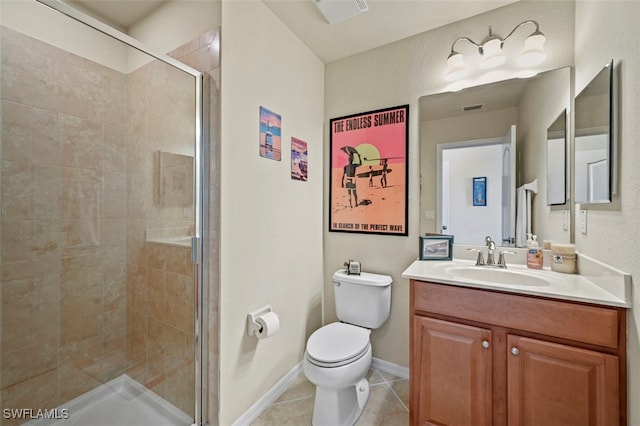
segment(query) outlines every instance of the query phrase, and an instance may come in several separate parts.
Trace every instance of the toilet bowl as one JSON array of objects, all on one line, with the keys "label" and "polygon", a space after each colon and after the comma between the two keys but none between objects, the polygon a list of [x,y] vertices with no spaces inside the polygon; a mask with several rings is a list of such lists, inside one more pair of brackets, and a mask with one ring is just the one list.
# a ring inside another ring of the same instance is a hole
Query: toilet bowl
[{"label": "toilet bowl", "polygon": [[308,380],[316,386],[316,392],[313,417],[313,426],[353,426],[364,410],[369,396],[369,384],[365,377],[371,365],[372,359],[372,352],[369,340],[370,330],[365,328],[343,323],[336,322],[322,327],[312,334],[308,341],[303,364],[304,373]]},{"label": "toilet bowl", "polygon": [[316,391],[312,424],[316,426],[353,426],[362,414],[369,399],[369,384],[366,377],[372,362],[372,350],[370,342],[371,329],[377,329],[388,319],[390,312],[391,290],[392,277],[370,273],[350,274],[342,269],[333,273],[334,295],[337,317],[341,322],[335,322],[324,326],[314,332],[308,339],[303,362],[303,371],[308,380],[316,386]]}]

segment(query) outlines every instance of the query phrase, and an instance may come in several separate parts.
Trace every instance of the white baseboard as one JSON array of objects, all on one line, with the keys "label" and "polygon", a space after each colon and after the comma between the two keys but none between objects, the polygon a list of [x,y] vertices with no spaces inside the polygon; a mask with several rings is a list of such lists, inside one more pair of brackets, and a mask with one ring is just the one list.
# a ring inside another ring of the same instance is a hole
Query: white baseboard
[{"label": "white baseboard", "polygon": [[409,379],[409,368],[396,364],[386,361],[374,357],[372,361],[372,368],[388,373],[403,379]]},{"label": "white baseboard", "polygon": [[247,426],[257,419],[261,413],[265,410],[283,394],[295,380],[302,369],[302,362],[300,362],[281,379],[264,395],[257,401],[231,425],[236,426]]}]

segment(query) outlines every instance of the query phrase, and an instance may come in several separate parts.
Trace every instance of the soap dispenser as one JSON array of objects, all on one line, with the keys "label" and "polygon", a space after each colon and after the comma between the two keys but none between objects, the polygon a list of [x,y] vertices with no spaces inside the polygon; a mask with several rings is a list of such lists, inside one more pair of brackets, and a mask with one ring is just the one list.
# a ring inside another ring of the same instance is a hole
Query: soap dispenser
[{"label": "soap dispenser", "polygon": [[534,269],[542,269],[543,265],[543,252],[538,243],[536,235],[531,235],[531,239],[527,241],[527,267]]}]

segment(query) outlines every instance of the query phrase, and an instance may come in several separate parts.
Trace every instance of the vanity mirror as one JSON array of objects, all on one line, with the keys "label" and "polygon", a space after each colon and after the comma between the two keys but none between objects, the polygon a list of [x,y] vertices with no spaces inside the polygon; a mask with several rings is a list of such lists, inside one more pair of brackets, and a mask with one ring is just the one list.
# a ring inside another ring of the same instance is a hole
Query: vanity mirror
[{"label": "vanity mirror", "polygon": [[613,183],[613,101],[613,60],[603,68],[575,99],[575,154],[574,158],[575,176],[575,203],[587,204],[610,203],[611,199]]},{"label": "vanity mirror", "polygon": [[[547,152],[548,128],[570,105],[570,68],[563,68],[542,73],[527,79],[513,79],[470,88],[459,92],[449,92],[425,96],[420,99],[421,212],[420,228],[421,234],[436,232],[455,235],[455,243],[483,245],[485,236],[490,235],[498,245],[509,246],[516,245],[516,236],[525,243],[528,222],[540,241],[547,239],[562,242],[570,242],[569,232],[561,236],[556,231],[557,227],[548,227],[550,215],[560,216],[559,228],[562,232],[562,212],[553,212],[547,204]],[[530,194],[531,203],[522,207],[516,217],[516,189],[537,180],[537,195]],[[486,177],[486,205],[474,205],[473,178]],[[567,172],[563,169],[556,172],[562,176]]]},{"label": "vanity mirror", "polygon": [[564,109],[547,130],[547,205],[564,205],[566,202],[566,157],[567,145],[566,130],[567,114]]}]

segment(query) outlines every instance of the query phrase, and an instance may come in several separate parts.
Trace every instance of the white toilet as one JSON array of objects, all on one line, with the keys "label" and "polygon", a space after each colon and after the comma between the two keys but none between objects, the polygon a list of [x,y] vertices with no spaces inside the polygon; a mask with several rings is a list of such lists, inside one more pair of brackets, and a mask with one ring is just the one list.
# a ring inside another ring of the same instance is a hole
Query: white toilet
[{"label": "white toilet", "polygon": [[390,313],[391,289],[392,277],[364,272],[359,275],[348,275],[342,269],[334,273],[333,278],[335,297],[336,313],[341,322],[331,323],[315,331],[308,339],[303,364],[303,368],[306,378],[316,386],[315,402],[312,422],[314,426],[353,426],[359,418],[368,402],[369,394],[369,383],[365,377],[371,365],[372,359],[372,351],[369,339],[371,329],[379,328],[388,318]]}]

